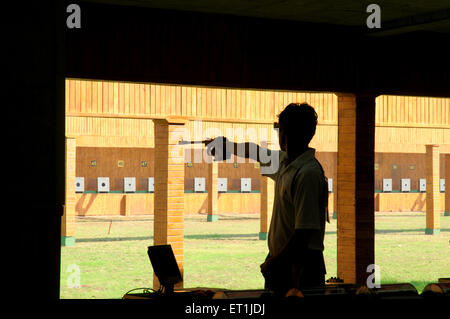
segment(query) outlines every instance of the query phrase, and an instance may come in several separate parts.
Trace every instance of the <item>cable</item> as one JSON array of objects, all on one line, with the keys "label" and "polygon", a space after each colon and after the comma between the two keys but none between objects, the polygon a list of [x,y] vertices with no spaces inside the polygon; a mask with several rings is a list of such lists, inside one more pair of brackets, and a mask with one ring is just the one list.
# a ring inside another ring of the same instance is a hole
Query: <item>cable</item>
[{"label": "cable", "polygon": [[124,294],[126,295],[132,292],[133,291],[139,290],[143,290],[144,293],[149,293],[153,292],[156,293],[160,293],[160,290],[157,291],[151,288],[150,288],[144,287],[146,288],[137,288],[130,290]]},{"label": "cable", "polygon": [[[134,291],[139,290],[143,290],[144,295],[145,294],[149,294],[153,293],[158,296],[165,294],[166,289],[165,288],[163,285],[160,285],[159,289],[157,291],[151,288],[135,288],[131,290],[130,290],[123,295],[125,296]],[[124,300],[124,297],[123,298]]]}]

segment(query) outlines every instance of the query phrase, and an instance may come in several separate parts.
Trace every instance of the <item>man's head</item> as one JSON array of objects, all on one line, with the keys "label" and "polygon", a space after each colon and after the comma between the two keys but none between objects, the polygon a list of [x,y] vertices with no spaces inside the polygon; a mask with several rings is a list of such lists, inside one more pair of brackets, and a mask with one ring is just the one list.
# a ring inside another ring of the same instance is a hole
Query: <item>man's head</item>
[{"label": "man's head", "polygon": [[285,108],[278,116],[279,140],[281,150],[286,151],[290,150],[290,152],[294,153],[307,147],[315,134],[317,122],[317,114],[312,106],[306,103],[291,103],[285,107]]}]

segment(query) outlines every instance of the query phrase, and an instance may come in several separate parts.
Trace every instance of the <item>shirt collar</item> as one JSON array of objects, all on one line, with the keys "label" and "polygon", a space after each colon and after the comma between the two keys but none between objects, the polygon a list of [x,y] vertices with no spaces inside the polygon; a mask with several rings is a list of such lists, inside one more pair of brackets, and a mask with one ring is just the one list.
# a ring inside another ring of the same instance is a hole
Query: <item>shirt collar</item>
[{"label": "shirt collar", "polygon": [[298,168],[299,168],[305,164],[313,158],[314,158],[316,149],[312,148],[308,148],[306,151],[299,156],[292,162],[287,166],[293,165],[291,166]]}]

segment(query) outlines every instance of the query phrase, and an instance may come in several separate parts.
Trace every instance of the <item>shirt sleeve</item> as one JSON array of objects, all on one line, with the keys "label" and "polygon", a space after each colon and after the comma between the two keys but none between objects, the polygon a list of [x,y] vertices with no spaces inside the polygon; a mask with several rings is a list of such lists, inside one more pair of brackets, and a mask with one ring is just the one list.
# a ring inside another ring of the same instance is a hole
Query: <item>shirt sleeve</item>
[{"label": "shirt sleeve", "polygon": [[293,198],[293,202],[295,209],[295,229],[321,229],[320,222],[320,210],[319,206],[320,186],[320,181],[321,177],[319,173],[313,170],[308,170],[310,171],[303,172],[298,175],[293,186],[294,191]]},{"label": "shirt sleeve", "polygon": [[287,153],[283,151],[277,150],[271,150],[264,148],[260,148],[260,172],[262,176],[268,177],[274,180],[276,180],[280,167],[281,162],[287,158]]}]

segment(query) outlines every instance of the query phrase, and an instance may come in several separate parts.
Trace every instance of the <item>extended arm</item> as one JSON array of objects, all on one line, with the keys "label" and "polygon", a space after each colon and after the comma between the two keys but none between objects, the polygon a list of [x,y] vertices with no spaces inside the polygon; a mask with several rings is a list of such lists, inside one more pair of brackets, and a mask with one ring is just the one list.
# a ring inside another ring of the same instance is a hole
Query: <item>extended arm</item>
[{"label": "extended arm", "polygon": [[260,157],[259,155],[260,147],[258,144],[250,142],[238,143],[232,142],[228,142],[232,145],[231,150],[232,148],[232,154],[233,154],[240,157],[249,158],[254,160],[260,162]]},{"label": "extended arm", "polygon": [[[221,144],[224,148],[223,155],[226,151],[236,156],[244,158],[249,158],[261,163],[267,163],[269,157],[272,152],[273,151],[261,148],[258,144],[251,142],[238,143],[230,141],[226,137],[222,137],[218,137],[205,143],[206,146],[212,148],[216,147]],[[264,154],[268,154],[266,158],[261,158],[260,154],[262,149],[266,153]],[[214,155],[214,150],[212,150],[212,154]]]}]

